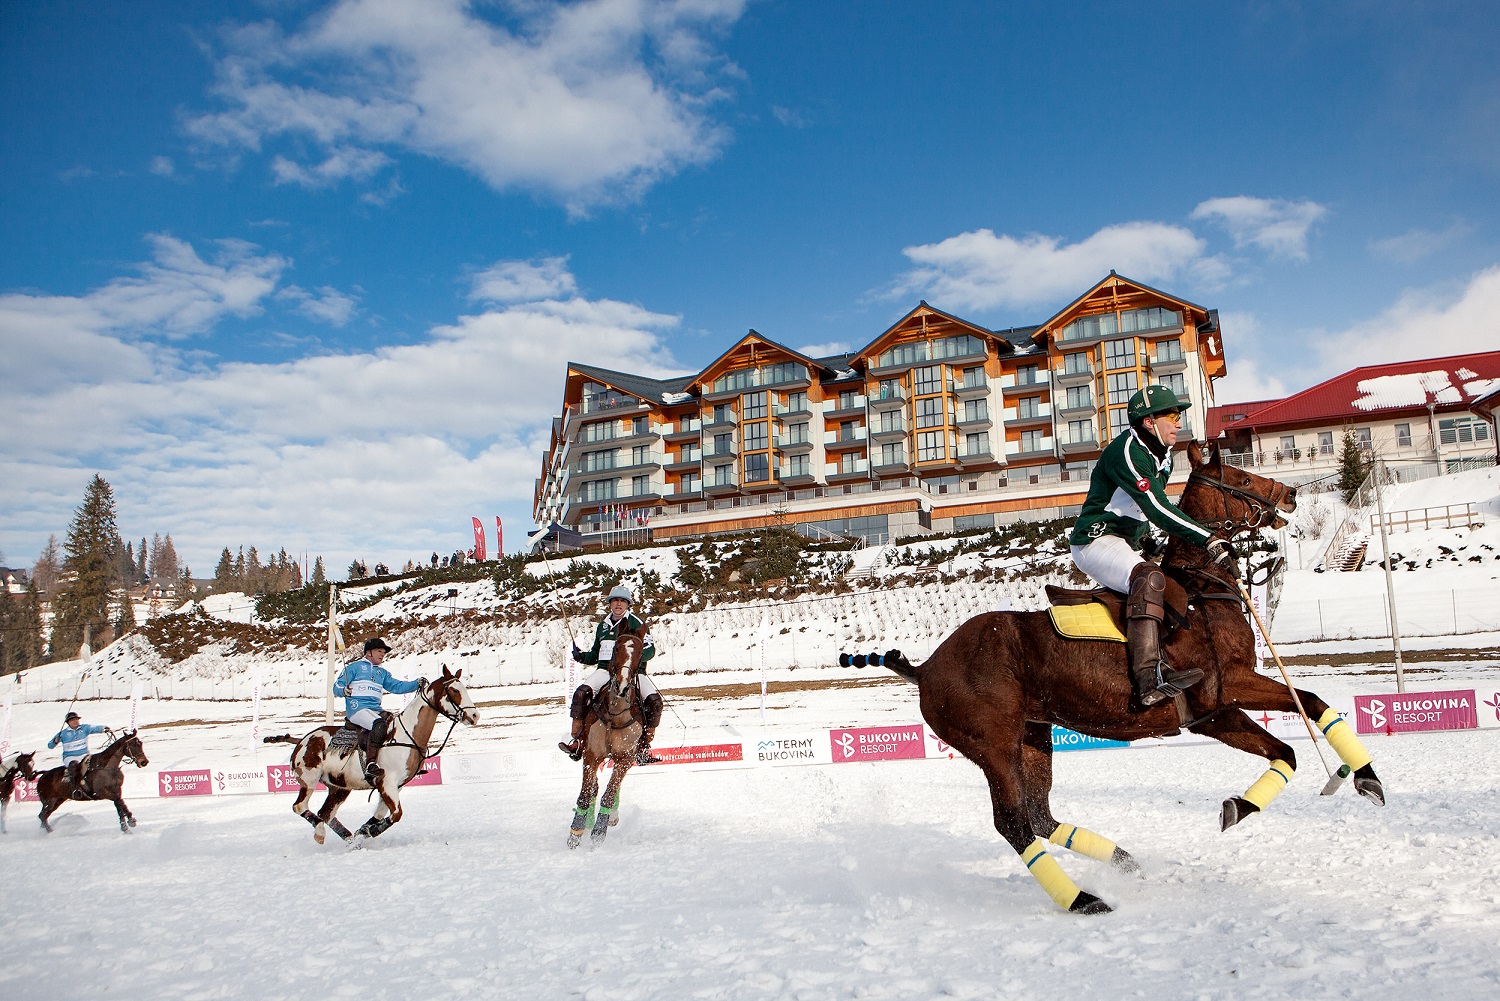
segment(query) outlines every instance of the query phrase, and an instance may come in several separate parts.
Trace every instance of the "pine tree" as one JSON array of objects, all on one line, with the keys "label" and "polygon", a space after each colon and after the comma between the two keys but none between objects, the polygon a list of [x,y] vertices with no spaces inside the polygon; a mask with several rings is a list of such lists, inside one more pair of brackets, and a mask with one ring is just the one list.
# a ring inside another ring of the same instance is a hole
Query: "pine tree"
[{"label": "pine tree", "polygon": [[44,649],[40,594],[34,580],[28,584],[25,597],[21,603],[15,622],[17,629],[7,634],[7,646],[13,663],[17,663],[19,671],[44,662]]},{"label": "pine tree", "polygon": [[148,566],[148,555],[146,541],[143,535],[139,547],[136,551],[136,578],[139,584],[149,583]]},{"label": "pine tree", "polygon": [[325,573],[323,558],[320,556],[316,558],[312,572],[311,584],[321,587],[327,584],[326,571]]},{"label": "pine tree", "polygon": [[165,585],[175,583],[180,577],[179,561],[169,532],[164,538],[153,555],[153,576]]},{"label": "pine tree", "polygon": [[75,650],[87,636],[92,646],[100,647],[110,640],[109,608],[116,579],[115,544],[118,537],[112,488],[97,473],[86,489],[83,503],[76,511],[63,546],[64,558],[59,590],[53,605],[54,613],[52,649],[65,654]]},{"label": "pine tree", "polygon": [[115,631],[118,636],[123,636],[137,626],[133,604],[128,588],[122,591],[119,606],[119,611],[114,623]]},{"label": "pine tree", "polygon": [[227,593],[236,590],[235,579],[234,561],[229,549],[225,547],[222,551],[215,572],[213,589],[219,593]]},{"label": "pine tree", "polygon": [[182,603],[197,600],[197,586],[193,580],[191,568],[184,564],[177,582],[177,600]]},{"label": "pine tree", "polygon": [[32,580],[40,591],[51,598],[55,593],[62,566],[61,555],[56,535],[51,534],[46,546],[33,567]]},{"label": "pine tree", "polygon": [[127,588],[137,584],[136,575],[136,561],[134,549],[132,543],[126,541],[120,562],[121,576]]},{"label": "pine tree", "polygon": [[1369,474],[1371,464],[1366,458],[1360,442],[1352,429],[1346,429],[1340,449],[1338,486],[1346,503],[1350,503]]}]

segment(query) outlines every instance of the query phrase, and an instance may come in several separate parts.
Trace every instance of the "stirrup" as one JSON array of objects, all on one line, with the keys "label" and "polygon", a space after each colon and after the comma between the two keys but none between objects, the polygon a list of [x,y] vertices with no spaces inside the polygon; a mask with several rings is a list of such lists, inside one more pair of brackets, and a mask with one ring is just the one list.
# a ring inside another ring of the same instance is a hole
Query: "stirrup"
[{"label": "stirrup", "polygon": [[1202,680],[1203,672],[1197,669],[1192,669],[1181,671],[1164,670],[1163,665],[1158,664],[1155,670],[1155,688],[1141,691],[1139,699],[1143,706],[1150,707],[1183,694],[1186,689]]},{"label": "stirrup", "polygon": [[564,742],[559,742],[558,748],[566,754],[572,761],[580,761],[583,755],[582,744],[581,739],[573,739],[575,740]]},{"label": "stirrup", "polygon": [[634,762],[638,765],[645,765],[659,763],[663,760],[653,754],[649,745],[637,749]]}]

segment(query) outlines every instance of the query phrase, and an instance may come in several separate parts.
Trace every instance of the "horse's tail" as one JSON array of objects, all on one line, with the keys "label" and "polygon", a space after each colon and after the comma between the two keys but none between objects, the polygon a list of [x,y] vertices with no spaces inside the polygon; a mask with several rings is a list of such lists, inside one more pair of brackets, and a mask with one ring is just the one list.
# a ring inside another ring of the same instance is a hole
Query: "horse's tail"
[{"label": "horse's tail", "polygon": [[269,744],[276,743],[285,743],[294,744],[298,743],[301,739],[289,734],[282,734],[263,738],[263,743]]},{"label": "horse's tail", "polygon": [[883,654],[876,653],[851,655],[846,653],[839,654],[839,666],[862,668],[867,665],[877,667],[884,667],[914,683],[919,680],[918,666],[912,664],[899,650],[893,649]]}]

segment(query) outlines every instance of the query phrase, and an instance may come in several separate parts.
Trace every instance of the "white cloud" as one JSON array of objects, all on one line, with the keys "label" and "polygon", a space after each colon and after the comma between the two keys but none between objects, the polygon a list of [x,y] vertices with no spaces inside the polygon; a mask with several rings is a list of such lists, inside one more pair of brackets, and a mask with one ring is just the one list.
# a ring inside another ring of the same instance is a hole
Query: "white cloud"
[{"label": "white cloud", "polygon": [[890,293],[894,297],[921,296],[948,310],[987,309],[1004,306],[1060,305],[1106,276],[1110,270],[1147,283],[1172,279],[1204,265],[1203,242],[1183,227],[1151,222],[1134,222],[1103,228],[1079,243],[1065,244],[1061,238],[1038,235],[1017,238],[983,229],[960,234],[937,243],[904,248],[903,253],[918,266],[897,278]]},{"label": "white cloud", "polygon": [[1461,289],[1410,290],[1380,316],[1317,339],[1325,378],[1356,366],[1495,350],[1500,339],[1500,264],[1475,274]]},{"label": "white cloud", "polygon": [[[0,545],[13,555],[35,552],[51,532],[63,532],[89,478],[97,469],[115,488],[124,535],[169,531],[196,572],[209,573],[221,547],[253,543],[321,554],[336,573],[355,557],[398,561],[466,546],[468,514],[503,515],[514,542],[529,524],[531,492],[551,418],[559,406],[566,358],[656,376],[680,372],[661,340],[679,319],[617,301],[554,298],[493,308],[434,327],[412,343],[344,354],[321,354],[274,364],[224,361],[159,347],[147,335],[180,313],[162,296],[142,295],[142,301],[158,303],[155,326],[136,328],[104,307],[130,277],[78,297],[0,296],[0,343],[7,395],[7,433],[0,441]],[[292,285],[284,301],[302,306],[339,300],[340,293],[324,288],[313,294]],[[149,266],[169,289],[179,278],[159,259]],[[553,287],[570,291],[577,281],[557,270]],[[39,356],[33,342],[41,339],[55,346]]]},{"label": "white cloud", "polygon": [[[266,144],[292,140],[271,162],[277,182],[319,186],[347,179],[367,180],[391,162],[384,150],[412,151],[461,166],[498,190],[519,187],[549,192],[578,213],[595,203],[629,197],[660,178],[714,157],[727,136],[706,112],[724,94],[717,81],[736,72],[715,50],[709,40],[740,17],[744,0],[584,0],[566,5],[512,4],[502,8],[459,0],[342,0],[289,33],[274,25],[258,24],[231,32],[212,92],[226,108],[189,118],[187,128],[199,141],[236,150],[260,151]],[[304,164],[291,151],[308,142],[322,152]],[[512,24],[492,20],[508,11]]]},{"label": "white cloud", "polygon": [[1405,264],[1410,264],[1435,254],[1472,233],[1475,228],[1470,223],[1459,221],[1440,231],[1416,228],[1399,235],[1371,242],[1370,249],[1375,255]]},{"label": "white cloud", "polygon": [[284,288],[276,294],[277,299],[291,302],[299,313],[309,318],[334,327],[344,327],[355,314],[358,304],[357,298],[326,286],[318,288],[314,294],[294,284]]},{"label": "white cloud", "polygon": [[158,176],[167,177],[173,176],[175,172],[175,167],[171,158],[164,156],[157,156],[152,158],[148,168],[151,173]]},{"label": "white cloud", "polygon": [[1220,316],[1221,329],[1225,332],[1227,375],[1214,383],[1215,403],[1219,405],[1280,399],[1289,395],[1289,390],[1281,377],[1264,370],[1262,364],[1253,354],[1256,348],[1265,343],[1264,333],[1258,320],[1253,314],[1225,311]]},{"label": "white cloud", "polygon": [[1237,247],[1254,246],[1272,255],[1299,260],[1308,260],[1308,239],[1312,226],[1327,214],[1327,208],[1312,201],[1295,202],[1244,196],[1234,196],[1205,200],[1194,209],[1191,218],[1216,221],[1228,230]]},{"label": "white cloud", "polygon": [[838,341],[800,346],[795,349],[809,358],[816,358],[829,357],[848,353],[854,349],[845,342]]},{"label": "white cloud", "polygon": [[548,257],[535,262],[514,260],[500,261],[473,276],[469,296],[470,300],[498,303],[522,302],[571,296],[577,292],[576,280],[567,268],[567,257]]}]

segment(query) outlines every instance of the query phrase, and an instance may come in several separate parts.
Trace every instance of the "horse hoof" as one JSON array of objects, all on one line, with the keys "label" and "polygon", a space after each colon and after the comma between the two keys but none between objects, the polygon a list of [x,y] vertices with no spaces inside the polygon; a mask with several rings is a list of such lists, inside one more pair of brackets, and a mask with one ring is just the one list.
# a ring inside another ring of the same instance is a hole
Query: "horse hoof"
[{"label": "horse hoof", "polygon": [[581,831],[576,833],[570,833],[567,839],[567,846],[571,849],[576,849],[581,843],[582,833]]},{"label": "horse hoof", "polygon": [[127,817],[127,822],[130,828],[135,828],[137,825],[137,820],[132,816]]},{"label": "horse hoof", "polygon": [[1385,806],[1385,798],[1382,784],[1374,772],[1372,766],[1367,764],[1356,771],[1354,775],[1354,785],[1357,792],[1362,796],[1381,806]]},{"label": "horse hoof", "polygon": [[327,828],[323,823],[319,823],[315,828],[313,834],[314,839],[317,844],[321,845],[325,843],[327,832]]},{"label": "horse hoof", "polygon": [[1081,890],[1069,908],[1070,913],[1089,915],[1112,913],[1112,908],[1099,898],[1089,892]]},{"label": "horse hoof", "polygon": [[1138,873],[1141,868],[1137,860],[1127,852],[1117,846],[1114,851],[1110,860],[1111,866],[1122,873],[1131,874]]},{"label": "horse hoof", "polygon": [[1240,797],[1235,797],[1224,800],[1221,811],[1221,832],[1225,831],[1250,815],[1259,811],[1259,807]]}]

